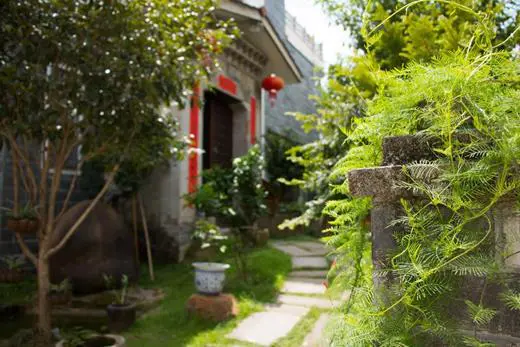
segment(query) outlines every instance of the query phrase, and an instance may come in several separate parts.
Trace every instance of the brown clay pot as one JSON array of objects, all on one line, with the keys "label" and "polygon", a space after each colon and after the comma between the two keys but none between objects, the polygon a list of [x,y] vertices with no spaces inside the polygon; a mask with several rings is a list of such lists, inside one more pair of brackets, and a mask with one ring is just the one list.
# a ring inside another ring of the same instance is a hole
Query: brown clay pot
[{"label": "brown clay pot", "polygon": [[260,229],[258,229],[254,230],[253,235],[256,247],[257,246],[264,246],[268,243],[270,235],[269,230],[270,229],[264,228]]},{"label": "brown clay pot", "polygon": [[11,231],[16,233],[25,234],[32,234],[36,232],[37,232],[38,226],[38,220],[34,219],[21,219],[9,218],[7,222],[7,228]]},{"label": "brown clay pot", "polygon": [[17,269],[0,269],[0,282],[3,283],[18,283],[23,281],[24,279],[24,274],[21,270]]},{"label": "brown clay pot", "polygon": [[116,304],[111,304],[107,306],[108,324],[108,328],[110,332],[114,332],[118,333],[126,330],[135,322],[136,318],[136,306],[133,304],[126,304],[122,305]]}]

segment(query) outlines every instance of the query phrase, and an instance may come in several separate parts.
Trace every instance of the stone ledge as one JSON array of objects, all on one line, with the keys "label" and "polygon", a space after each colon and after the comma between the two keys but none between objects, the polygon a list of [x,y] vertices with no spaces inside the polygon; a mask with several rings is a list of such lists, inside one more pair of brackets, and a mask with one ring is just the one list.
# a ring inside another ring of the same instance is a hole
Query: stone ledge
[{"label": "stone ledge", "polygon": [[349,187],[351,194],[358,197],[371,196],[380,201],[394,201],[398,200],[402,197],[412,197],[412,193],[405,189],[396,186],[396,183],[405,179],[405,175],[402,171],[402,166],[397,165],[359,169],[351,171],[348,174]]}]

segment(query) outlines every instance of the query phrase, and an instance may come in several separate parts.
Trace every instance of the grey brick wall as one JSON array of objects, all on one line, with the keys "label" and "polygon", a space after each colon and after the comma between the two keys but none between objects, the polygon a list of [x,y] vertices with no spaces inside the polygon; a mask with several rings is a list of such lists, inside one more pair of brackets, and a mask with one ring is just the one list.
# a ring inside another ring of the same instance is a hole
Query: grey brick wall
[{"label": "grey brick wall", "polygon": [[308,142],[316,138],[315,133],[306,134],[301,128],[301,124],[291,116],[286,115],[287,112],[316,113],[316,109],[314,101],[309,100],[309,96],[317,94],[314,78],[316,76],[314,64],[310,61],[288,41],[285,32],[285,0],[266,0],[266,4],[267,16],[284,43],[299,69],[304,79],[300,84],[286,86],[278,95],[275,106],[271,107],[268,100],[265,100],[266,104],[265,117],[266,115],[266,128],[277,132],[282,133],[290,129],[299,136],[298,142]]}]

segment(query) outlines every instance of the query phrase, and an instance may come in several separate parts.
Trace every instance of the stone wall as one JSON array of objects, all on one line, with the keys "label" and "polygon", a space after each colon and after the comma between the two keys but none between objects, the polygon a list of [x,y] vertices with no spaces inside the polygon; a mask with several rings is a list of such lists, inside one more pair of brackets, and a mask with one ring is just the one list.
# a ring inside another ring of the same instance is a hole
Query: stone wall
[{"label": "stone wall", "polygon": [[286,115],[287,112],[316,113],[315,103],[308,98],[311,95],[317,94],[317,90],[313,79],[316,75],[315,70],[315,65],[299,51],[289,42],[285,33],[285,24],[286,16],[284,0],[266,0],[267,16],[290,53],[301,73],[303,77],[303,81],[298,84],[286,86],[278,95],[276,103],[274,107],[270,106],[266,96],[265,104],[266,130],[270,129],[279,133],[283,133],[289,129],[293,130],[299,137],[299,142],[309,142],[316,138],[316,134],[306,134],[301,128],[300,123],[290,116]]},{"label": "stone wall", "polygon": [[[400,136],[383,139],[383,166],[354,170],[349,173],[348,180],[351,194],[358,197],[371,196],[373,204],[371,215],[372,259],[375,270],[387,267],[389,263],[388,255],[394,252],[396,246],[393,234],[395,230],[391,222],[403,215],[400,200],[403,198],[409,200],[421,198],[402,188],[398,187],[396,183],[406,180],[401,168],[405,165],[423,159],[431,159],[435,157],[430,149],[430,145],[412,136]],[[507,198],[498,203],[491,213],[496,240],[495,244],[497,256],[502,263],[502,269],[505,276],[513,280],[520,287],[520,255],[516,255],[504,260],[500,258],[504,251],[509,248],[509,254],[516,250],[520,250],[520,244],[518,236],[520,232],[520,217],[514,205],[517,200]],[[520,313],[509,310],[499,299],[498,295],[503,289],[498,285],[486,282],[484,278],[472,277],[465,277],[460,283],[460,298],[466,298],[475,302],[479,301],[483,287],[486,286],[485,295],[483,299],[485,306],[495,309],[499,312],[486,328],[491,334],[491,338],[496,341],[493,334],[509,334],[520,338]],[[471,323],[467,321],[468,317],[466,305],[460,299],[460,304],[453,305],[450,311],[466,328],[471,329]],[[374,283],[376,288],[384,285],[391,278],[374,276]],[[476,228],[483,227],[478,222]]]}]

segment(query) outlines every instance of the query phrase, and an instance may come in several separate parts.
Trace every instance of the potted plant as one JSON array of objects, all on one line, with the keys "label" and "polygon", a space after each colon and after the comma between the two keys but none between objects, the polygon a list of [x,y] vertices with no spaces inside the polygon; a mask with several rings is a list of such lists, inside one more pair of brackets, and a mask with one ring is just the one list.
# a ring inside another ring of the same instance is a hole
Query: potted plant
[{"label": "potted plant", "polygon": [[104,275],[105,283],[106,281],[107,288],[111,289],[114,295],[114,299],[113,303],[107,306],[108,323],[108,327],[111,332],[121,332],[129,328],[136,320],[136,305],[127,301],[127,296],[129,281],[127,275],[123,274],[120,283],[121,285],[119,289],[116,286],[114,279],[110,276]]},{"label": "potted plant", "polygon": [[19,213],[15,213],[14,211],[10,210],[7,214],[7,228],[13,232],[22,234],[33,233],[37,232],[39,224],[37,218],[36,209],[28,204],[22,208]]},{"label": "potted plant", "polygon": [[51,288],[48,296],[50,301],[52,305],[59,306],[69,306],[72,300],[72,286],[70,280],[67,278],[57,285],[51,284]]},{"label": "potted plant", "polygon": [[195,269],[195,285],[198,293],[205,295],[212,295],[210,296],[218,295],[222,292],[225,280],[225,272],[231,265],[223,263],[207,262],[196,262],[192,264]]},{"label": "potted plant", "polygon": [[75,328],[70,331],[63,334],[62,338],[56,345],[56,347],[124,347],[126,342],[123,336],[108,334],[101,335],[89,330],[81,328]]},{"label": "potted plant", "polygon": [[20,255],[11,255],[2,257],[2,261],[5,263],[7,267],[0,269],[0,282],[7,283],[17,283],[23,281],[24,277],[23,272],[21,268],[25,263],[25,258]]},{"label": "potted plant", "polygon": [[[196,227],[193,236],[194,243],[196,247],[201,247],[197,254],[196,252],[196,257],[210,259],[216,257],[217,252],[224,253],[227,249],[225,242],[228,238],[224,235],[219,227],[205,219],[201,219],[196,222]],[[195,269],[195,285],[198,292],[205,295],[217,295],[221,293],[225,282],[225,271],[230,267],[229,264],[210,262],[195,262],[193,265]]]}]

